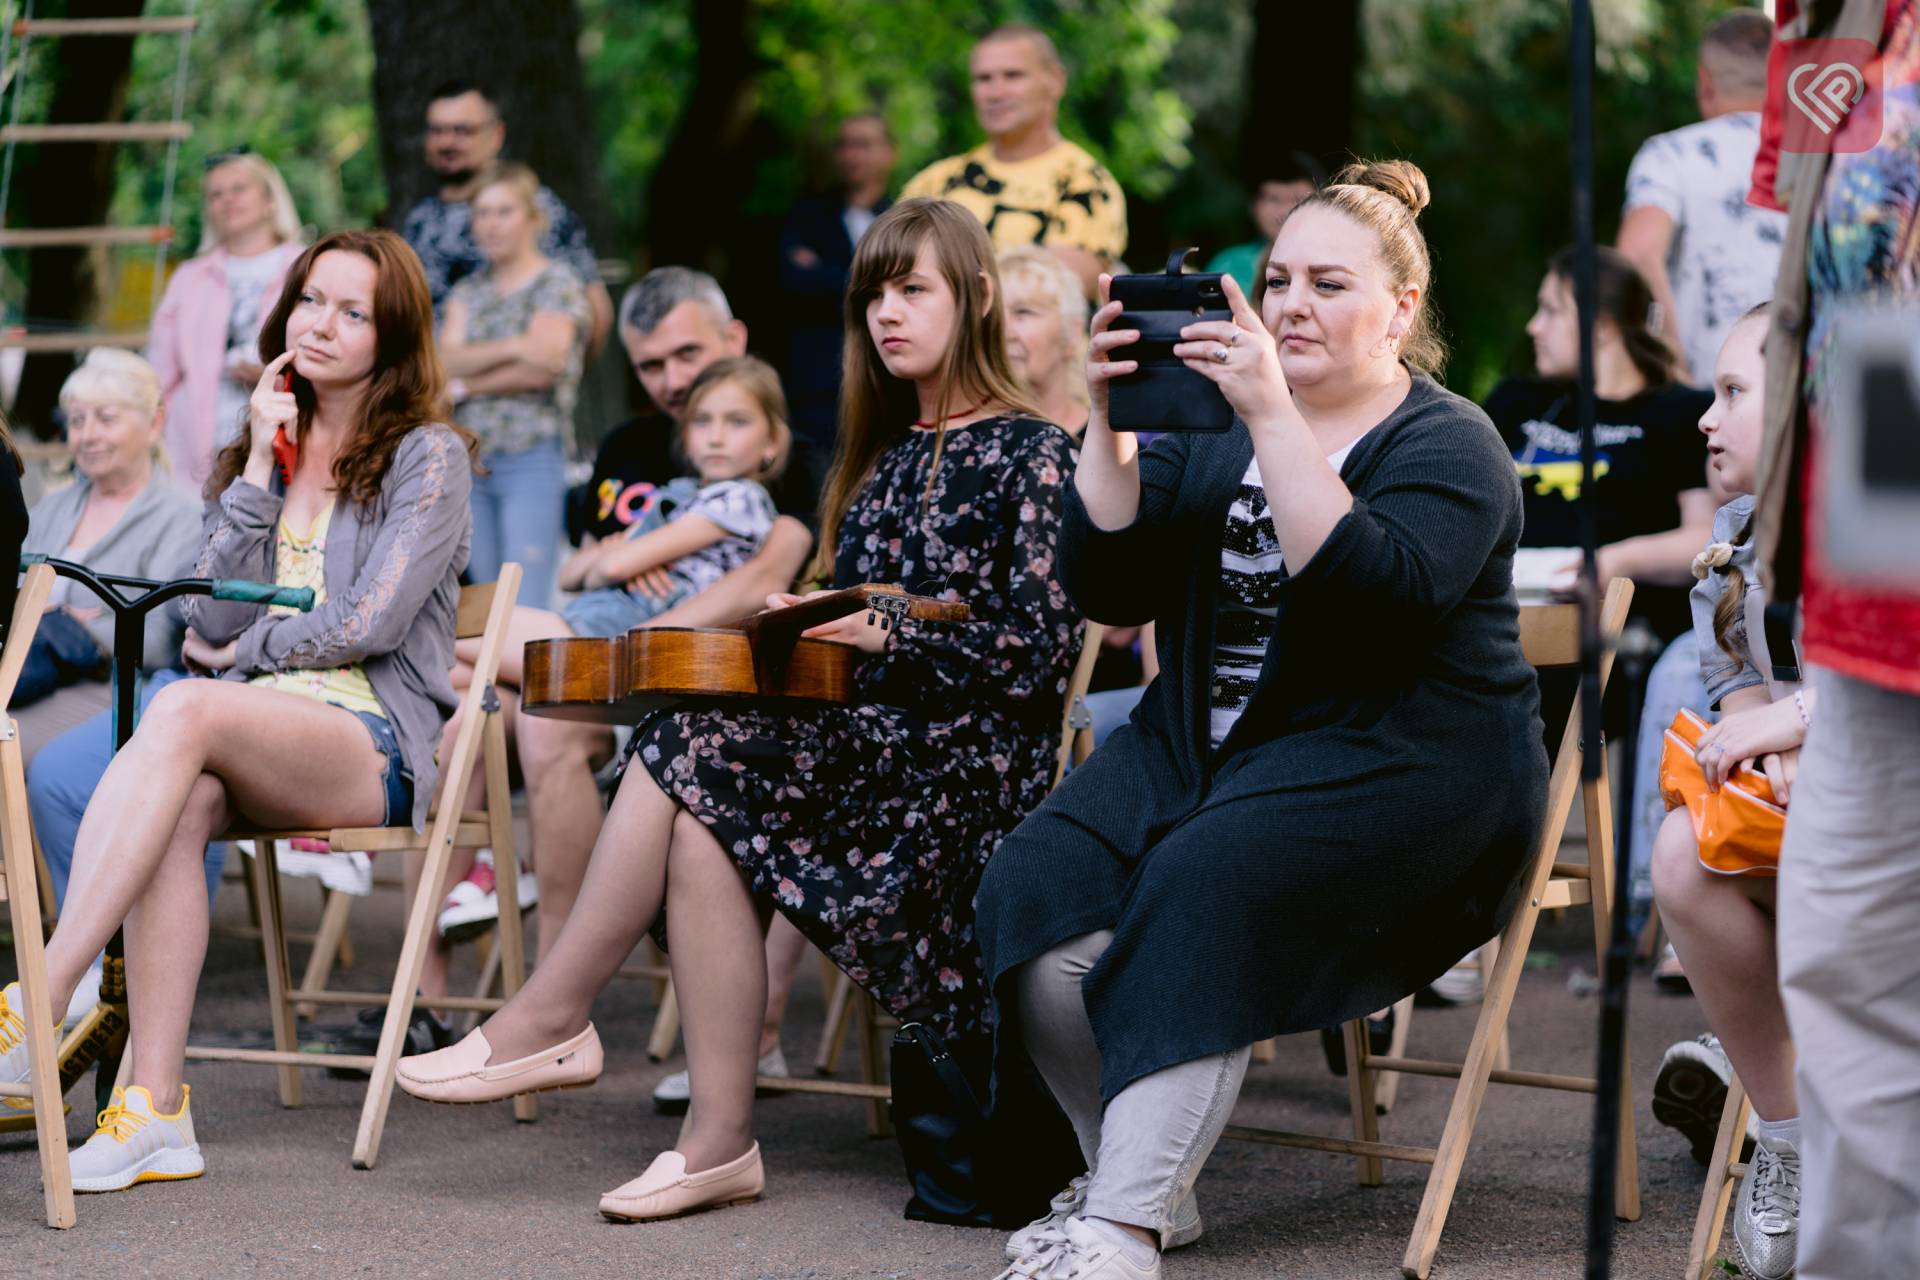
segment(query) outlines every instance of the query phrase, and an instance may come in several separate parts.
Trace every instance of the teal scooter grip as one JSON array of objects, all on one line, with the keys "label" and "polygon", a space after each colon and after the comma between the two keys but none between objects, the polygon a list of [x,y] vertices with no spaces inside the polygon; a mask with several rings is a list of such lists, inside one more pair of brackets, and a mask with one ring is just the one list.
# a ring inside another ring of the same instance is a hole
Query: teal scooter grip
[{"label": "teal scooter grip", "polygon": [[211,594],[214,599],[239,602],[290,607],[304,612],[312,609],[315,596],[314,590],[308,587],[292,588],[238,579],[214,579]]}]

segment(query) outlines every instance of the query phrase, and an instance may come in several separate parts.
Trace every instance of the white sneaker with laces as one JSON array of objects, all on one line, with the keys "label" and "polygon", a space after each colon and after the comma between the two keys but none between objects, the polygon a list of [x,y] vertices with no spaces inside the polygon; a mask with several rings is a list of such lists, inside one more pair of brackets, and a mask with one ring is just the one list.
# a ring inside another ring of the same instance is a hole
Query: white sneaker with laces
[{"label": "white sneaker with laces", "polygon": [[1758,1136],[1749,1169],[1743,1180],[1734,1218],[1734,1236],[1742,1271],[1754,1280],[1787,1280],[1795,1270],[1800,1202],[1800,1158],[1793,1144]]},{"label": "white sneaker with laces", "polygon": [[[1036,1238],[1043,1232],[1055,1228],[1066,1219],[1080,1217],[1084,1209],[1092,1176],[1090,1172],[1076,1177],[1049,1201],[1049,1213],[1011,1234],[1004,1248],[1008,1259],[1018,1260],[1032,1250]],[[1191,1245],[1201,1237],[1203,1230],[1195,1193],[1191,1189],[1175,1210],[1175,1219],[1164,1249],[1171,1250]]]},{"label": "white sneaker with laces", "polygon": [[1435,999],[1443,1004],[1456,1006],[1480,1002],[1484,993],[1484,973],[1482,969],[1482,951],[1475,949],[1429,985],[1428,990]]},{"label": "white sneaker with laces", "polygon": [[156,1112],[148,1090],[138,1085],[114,1090],[115,1103],[99,1114],[98,1127],[92,1137],[70,1156],[74,1191],[94,1193],[121,1191],[141,1182],[191,1179],[205,1172],[205,1163],[194,1137],[190,1113],[190,1087],[182,1085],[183,1098],[180,1110],[172,1115]]},{"label": "white sneaker with laces", "polygon": [[1158,1251],[1148,1263],[1137,1260],[1126,1244],[1082,1219],[1068,1218],[1034,1236],[1034,1251],[1017,1260],[995,1280],[1160,1280],[1162,1273]]},{"label": "white sneaker with laces", "polygon": [[[684,1114],[690,1103],[690,1073],[682,1069],[665,1077],[655,1087],[652,1096],[656,1110],[663,1114],[673,1115]],[[790,1073],[781,1045],[777,1045],[759,1059],[756,1068],[756,1075],[786,1078]]]},{"label": "white sneaker with laces", "polygon": [[[438,932],[449,942],[466,941],[483,933],[497,922],[499,911],[495,861],[491,850],[483,849],[476,853],[474,865],[466,876],[446,895],[437,919]],[[519,904],[523,914],[538,903],[538,884],[533,872],[522,865],[517,878]]]},{"label": "white sneaker with laces", "polygon": [[26,1001],[17,980],[0,989],[0,1083],[15,1084],[27,1082],[31,1075],[29,1054],[26,1039]]},{"label": "white sneaker with laces", "polygon": [[103,979],[103,967],[97,959],[95,964],[84,974],[68,1004],[62,1024],[63,1032],[70,1030],[98,1003],[100,990]]}]

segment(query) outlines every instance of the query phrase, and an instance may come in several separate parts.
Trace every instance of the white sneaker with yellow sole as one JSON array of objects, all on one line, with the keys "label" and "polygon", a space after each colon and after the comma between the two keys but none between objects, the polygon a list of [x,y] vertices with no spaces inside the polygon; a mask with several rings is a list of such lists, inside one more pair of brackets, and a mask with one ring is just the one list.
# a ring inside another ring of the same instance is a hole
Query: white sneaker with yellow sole
[{"label": "white sneaker with yellow sole", "polygon": [[158,1113],[146,1088],[137,1086],[114,1090],[115,1103],[99,1113],[98,1127],[92,1137],[70,1156],[74,1191],[92,1193],[121,1191],[141,1182],[191,1179],[205,1172],[205,1163],[194,1137],[190,1113],[190,1087],[182,1085],[182,1105],[176,1114]]}]

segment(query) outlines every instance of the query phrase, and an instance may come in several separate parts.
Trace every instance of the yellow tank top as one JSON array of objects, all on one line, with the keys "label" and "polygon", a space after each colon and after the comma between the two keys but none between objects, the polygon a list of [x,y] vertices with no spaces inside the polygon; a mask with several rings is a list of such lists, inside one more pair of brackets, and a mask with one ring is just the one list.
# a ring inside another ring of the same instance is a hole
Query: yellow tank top
[{"label": "yellow tank top", "polygon": [[[356,662],[345,666],[322,669],[294,669],[256,674],[249,683],[316,699],[355,712],[366,712],[386,718],[386,714],[375,693],[361,664]],[[316,606],[326,601],[325,569],[325,543],[335,504],[328,505],[305,536],[294,532],[283,517],[277,525],[275,585],[287,587],[309,587],[314,589]],[[269,613],[288,616],[299,611],[287,606],[269,606]]]}]

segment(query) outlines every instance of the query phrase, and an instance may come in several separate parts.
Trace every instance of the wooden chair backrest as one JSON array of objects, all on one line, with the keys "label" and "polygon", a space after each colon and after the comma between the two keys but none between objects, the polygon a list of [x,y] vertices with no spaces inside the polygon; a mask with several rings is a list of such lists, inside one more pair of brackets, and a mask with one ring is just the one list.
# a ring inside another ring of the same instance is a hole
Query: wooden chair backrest
[{"label": "wooden chair backrest", "polygon": [[499,581],[463,586],[458,599],[455,628],[456,639],[462,640],[479,638],[484,634],[492,608]]},{"label": "wooden chair backrest", "polygon": [[20,584],[4,647],[0,652],[0,715],[8,709],[56,575],[52,567],[43,563],[31,566]]},{"label": "wooden chair backrest", "polygon": [[[1523,652],[1530,664],[1539,669],[1552,669],[1578,666],[1581,656],[1581,615],[1579,603],[1557,602],[1548,604],[1524,605],[1520,610],[1520,636]],[[1600,629],[1603,645],[1603,663],[1610,662],[1611,642],[1623,628],[1633,595],[1633,581],[1617,577],[1609,583],[1601,607]]]}]

